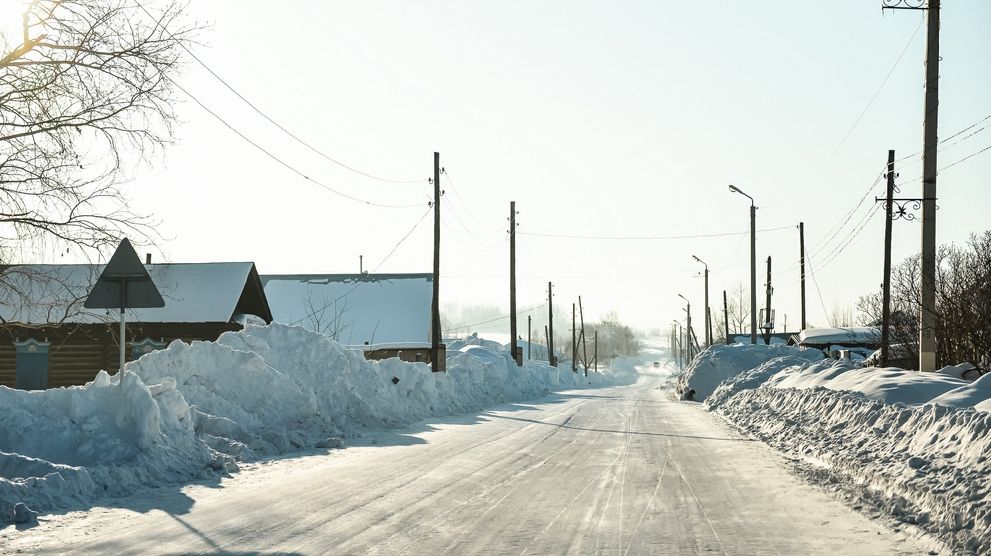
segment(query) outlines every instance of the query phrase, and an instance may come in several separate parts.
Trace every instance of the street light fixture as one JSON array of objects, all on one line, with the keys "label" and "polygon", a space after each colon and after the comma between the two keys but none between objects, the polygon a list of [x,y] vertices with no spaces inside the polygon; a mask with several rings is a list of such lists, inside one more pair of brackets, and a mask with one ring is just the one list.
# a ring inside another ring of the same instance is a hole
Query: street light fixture
[{"label": "street light fixture", "polygon": [[705,285],[705,290],[704,301],[705,299],[704,313],[705,323],[704,321],[705,337],[705,342],[707,347],[712,345],[712,338],[710,312],[709,301],[709,270],[707,264],[696,256],[692,255],[693,258],[698,262],[704,265]]},{"label": "street light fixture", "polygon": [[751,264],[751,306],[750,310],[751,330],[751,343],[756,345],[757,341],[756,282],[755,223],[756,207],[754,203],[754,199],[734,185],[729,185],[729,190],[747,197],[751,201],[750,212]]}]

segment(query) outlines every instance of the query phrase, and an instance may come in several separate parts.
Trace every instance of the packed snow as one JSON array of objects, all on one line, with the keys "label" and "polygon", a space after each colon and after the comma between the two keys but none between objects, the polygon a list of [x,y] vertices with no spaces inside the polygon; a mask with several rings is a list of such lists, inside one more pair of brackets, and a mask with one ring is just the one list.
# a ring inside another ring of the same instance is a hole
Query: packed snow
[{"label": "packed snow", "polygon": [[173,342],[167,349],[150,353],[126,365],[122,375],[100,374],[86,386],[33,391],[0,388],[0,522],[30,522],[35,512],[70,507],[87,507],[95,498],[124,495],[143,487],[184,482],[218,473],[237,472],[239,462],[309,449],[341,447],[343,438],[360,436],[361,432],[393,428],[428,418],[475,411],[497,403],[538,398],[554,390],[633,383],[636,373],[629,361],[588,376],[529,360],[522,369],[513,363],[503,345],[473,345],[463,351],[448,351],[447,373],[432,373],[428,365],[397,360],[366,361],[360,351],[348,349],[323,335],[298,327],[276,324],[223,334],[216,342]]},{"label": "packed snow", "polygon": [[715,346],[702,352],[678,379],[678,390],[695,389],[698,400],[742,429],[793,457],[810,477],[836,489],[853,504],[919,527],[944,541],[951,549],[982,553],[991,550],[991,377],[986,375],[971,383],[961,377],[973,366],[959,365],[930,374],[894,368],[865,368],[850,361],[823,359],[821,350],[796,350],[770,345]]}]

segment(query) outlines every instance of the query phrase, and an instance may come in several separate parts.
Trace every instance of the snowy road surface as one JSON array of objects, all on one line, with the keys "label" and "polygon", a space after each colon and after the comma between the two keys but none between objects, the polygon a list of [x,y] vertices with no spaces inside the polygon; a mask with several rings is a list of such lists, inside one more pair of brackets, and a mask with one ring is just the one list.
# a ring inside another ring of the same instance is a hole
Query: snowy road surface
[{"label": "snowy road surface", "polygon": [[34,529],[0,532],[0,552],[118,554],[243,552],[288,554],[347,553],[469,554],[474,553],[523,554],[589,553],[862,554],[926,553],[914,540],[869,520],[789,473],[784,461],[767,447],[743,437],[695,404],[672,401],[669,391],[658,389],[661,377],[645,377],[635,386],[560,393],[534,403],[504,405],[481,413],[423,424],[403,431],[368,435],[358,446],[321,455],[275,461],[251,467],[222,483],[163,489],[109,502],[110,507],[50,516]]}]

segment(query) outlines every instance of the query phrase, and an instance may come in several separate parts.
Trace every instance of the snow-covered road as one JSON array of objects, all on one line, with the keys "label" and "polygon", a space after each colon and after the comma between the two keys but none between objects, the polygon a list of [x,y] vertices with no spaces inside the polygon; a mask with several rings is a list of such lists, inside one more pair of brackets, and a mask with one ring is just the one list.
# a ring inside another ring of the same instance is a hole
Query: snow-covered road
[{"label": "snow-covered road", "polygon": [[226,552],[434,554],[504,553],[509,554],[591,553],[862,554],[926,553],[914,540],[869,520],[788,472],[784,459],[762,444],[747,439],[696,404],[674,401],[659,376],[646,376],[634,386],[560,393],[535,403],[504,405],[476,414],[424,423],[402,431],[368,435],[356,446],[328,454],[280,460],[252,466],[219,484],[160,489],[108,502],[112,507],[45,517],[37,528],[0,532],[0,552],[133,554]]}]

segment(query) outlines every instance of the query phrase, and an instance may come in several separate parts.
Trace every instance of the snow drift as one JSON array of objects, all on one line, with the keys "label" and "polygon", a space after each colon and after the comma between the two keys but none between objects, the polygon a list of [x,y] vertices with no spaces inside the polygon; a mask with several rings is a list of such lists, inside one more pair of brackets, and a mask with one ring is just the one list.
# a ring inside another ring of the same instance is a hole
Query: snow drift
[{"label": "snow drift", "polygon": [[809,362],[823,359],[822,351],[810,349],[805,350],[780,344],[765,345],[761,344],[733,344],[731,345],[713,345],[702,351],[683,372],[679,377],[676,388],[680,395],[686,396],[693,390],[692,399],[699,401],[703,400],[713,392],[720,383],[778,357],[791,357],[793,361]]},{"label": "snow drift", "polygon": [[[803,361],[800,353],[777,354],[764,347],[760,357],[750,345],[724,347],[719,355],[703,353],[698,357],[717,369],[708,374],[728,377],[709,393],[704,404],[747,432],[803,462],[809,475],[839,490],[854,503],[864,505],[931,532],[957,550],[981,553],[991,551],[991,418],[991,380],[986,376],[970,384],[953,367],[938,373],[921,373],[894,368],[864,368],[848,361],[825,360]],[[708,387],[712,380],[682,375],[679,385]],[[696,363],[689,370],[694,376],[710,368]],[[756,362],[752,368],[740,372],[741,362]],[[731,363],[719,369],[717,360]]]},{"label": "snow drift", "polygon": [[220,471],[235,472],[238,462],[305,449],[340,446],[339,438],[360,435],[363,431],[391,428],[431,417],[476,411],[493,404],[541,397],[553,390],[632,382],[637,375],[629,369],[584,375],[530,361],[521,369],[505,353],[486,347],[486,358],[458,352],[449,353],[447,373],[432,373],[428,365],[397,360],[366,361],[360,352],[347,349],[326,337],[302,328],[275,324],[223,334],[216,342],[173,342],[167,349],[150,353],[124,367],[123,382],[102,372],[87,386],[27,392],[0,387],[0,510],[0,522],[13,519],[15,503],[25,503],[34,510],[87,505],[95,497],[123,495],[145,486],[184,482]]}]

